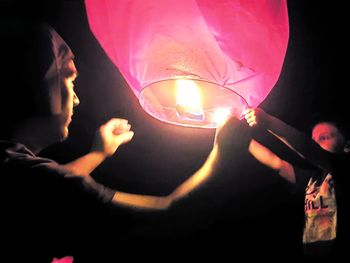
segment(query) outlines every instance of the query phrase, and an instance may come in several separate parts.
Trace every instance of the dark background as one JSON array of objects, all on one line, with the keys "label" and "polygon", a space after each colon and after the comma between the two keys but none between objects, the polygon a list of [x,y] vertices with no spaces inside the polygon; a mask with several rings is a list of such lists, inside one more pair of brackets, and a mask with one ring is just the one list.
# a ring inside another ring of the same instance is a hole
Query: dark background
[{"label": "dark background", "polygon": [[[186,253],[196,257],[203,257],[215,255],[216,259],[226,257],[230,260],[242,256],[246,259],[257,256],[276,257],[283,255],[297,258],[301,239],[303,199],[281,178],[249,156],[243,149],[232,153],[232,163],[219,175],[212,178],[197,190],[165,211],[159,212],[141,211],[120,207],[112,211],[93,227],[98,230],[98,236],[93,244],[103,248],[110,259],[118,258],[128,248],[134,249],[135,253],[128,253],[129,257],[140,256],[137,252],[142,251],[144,257],[151,257],[162,251],[168,252],[165,262],[174,256]],[[2,1],[2,16],[26,16],[32,19],[43,19],[49,22],[63,37],[75,53],[79,76],[76,82],[76,91],[81,102],[76,111],[70,131],[70,138],[60,145],[55,145],[42,154],[62,162],[66,162],[88,151],[96,128],[113,116],[128,119],[135,134],[132,142],[120,148],[117,153],[94,172],[93,176],[99,181],[117,190],[141,194],[166,195],[198,169],[206,158],[212,146],[215,130],[210,130],[178,127],[158,121],[143,111],[136,98],[89,30],[83,1],[74,0],[48,1]],[[349,127],[347,114],[348,70],[346,63],[348,55],[346,35],[348,31],[344,4],[340,1],[319,1],[289,0],[290,39],[284,65],[278,82],[261,106],[264,110],[303,131],[309,133],[313,123],[320,119],[331,119],[340,122],[348,132]],[[277,143],[267,141],[279,150],[281,155],[292,160],[295,156],[283,150]]]}]

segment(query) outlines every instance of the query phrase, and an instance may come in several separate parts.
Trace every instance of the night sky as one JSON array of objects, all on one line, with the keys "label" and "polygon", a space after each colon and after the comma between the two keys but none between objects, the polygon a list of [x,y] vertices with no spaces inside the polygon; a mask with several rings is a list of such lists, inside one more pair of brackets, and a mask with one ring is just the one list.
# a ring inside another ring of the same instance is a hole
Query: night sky
[{"label": "night sky", "polygon": [[[37,17],[46,19],[63,37],[75,53],[79,76],[75,83],[76,91],[81,103],[76,109],[70,132],[70,138],[60,145],[54,145],[42,154],[62,162],[66,162],[88,151],[97,127],[112,117],[120,117],[128,119],[135,134],[132,142],[119,148],[116,154],[109,159],[92,174],[96,180],[118,190],[141,194],[166,195],[198,169],[206,158],[213,144],[215,130],[180,127],[160,122],[143,111],[136,98],[89,30],[83,1],[56,0],[46,4],[40,3],[35,11],[26,4],[12,5],[10,15]],[[174,204],[169,210],[161,212],[136,211],[128,208],[117,208],[106,216],[100,235],[102,241],[109,245],[121,243],[154,246],[151,251],[156,252],[160,245],[169,244],[168,251],[178,255],[185,251],[200,255],[214,254],[219,258],[227,255],[231,260],[240,254],[251,257],[250,252],[269,257],[282,253],[289,254],[297,253],[301,237],[303,200],[279,176],[257,162],[243,149],[232,153],[232,163],[219,175],[212,178],[186,198]],[[347,103],[348,99],[344,94],[350,88],[345,80],[349,74],[344,63],[348,56],[346,35],[347,31],[344,1],[321,1],[289,0],[290,40],[284,64],[279,80],[261,106],[264,110],[307,133],[317,119],[335,119],[349,129]],[[275,146],[282,156],[292,159],[296,157],[272,141],[267,141]],[[117,245],[114,249],[107,252],[118,259],[121,252]],[[201,250],[190,250],[196,244],[202,244]]]}]

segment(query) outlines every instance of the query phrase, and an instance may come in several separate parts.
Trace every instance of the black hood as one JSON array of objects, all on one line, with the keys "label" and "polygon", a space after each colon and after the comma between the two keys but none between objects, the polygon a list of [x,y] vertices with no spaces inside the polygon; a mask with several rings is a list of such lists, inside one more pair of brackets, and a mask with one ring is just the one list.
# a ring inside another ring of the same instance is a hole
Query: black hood
[{"label": "black hood", "polygon": [[7,118],[15,122],[29,117],[49,115],[57,114],[61,112],[61,85],[59,75],[64,64],[74,58],[73,54],[70,48],[55,30],[47,24],[41,24],[23,21],[6,20],[8,21],[1,21],[0,34],[1,51],[3,54],[1,61],[2,65],[1,75],[1,109],[2,113],[6,113]]}]

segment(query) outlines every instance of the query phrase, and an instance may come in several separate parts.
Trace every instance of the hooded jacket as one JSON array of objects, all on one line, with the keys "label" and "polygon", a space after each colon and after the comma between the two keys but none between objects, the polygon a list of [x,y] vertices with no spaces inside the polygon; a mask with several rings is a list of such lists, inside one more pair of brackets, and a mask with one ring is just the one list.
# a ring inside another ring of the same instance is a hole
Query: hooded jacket
[{"label": "hooded jacket", "polygon": [[17,20],[6,20],[1,22],[0,35],[1,50],[3,54],[1,61],[3,69],[0,74],[2,81],[0,85],[1,94],[0,109],[2,114],[6,114],[6,119],[9,126],[21,120],[31,117],[58,114],[61,112],[61,85],[59,76],[62,68],[65,63],[74,58],[73,53],[67,44],[53,28],[46,24],[40,24],[32,22]]}]

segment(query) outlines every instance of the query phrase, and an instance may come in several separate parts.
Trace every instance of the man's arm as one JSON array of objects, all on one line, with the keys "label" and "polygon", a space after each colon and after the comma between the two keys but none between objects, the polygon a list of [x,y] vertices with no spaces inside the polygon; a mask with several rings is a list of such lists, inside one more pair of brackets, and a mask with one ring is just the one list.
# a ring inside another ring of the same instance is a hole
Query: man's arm
[{"label": "man's arm", "polygon": [[249,109],[244,112],[246,119],[248,123],[252,127],[256,125],[267,130],[267,131],[280,140],[287,146],[298,154],[298,155],[307,160],[314,165],[326,171],[331,171],[332,169],[331,160],[332,162],[332,157],[330,153],[324,150],[316,143],[311,139],[301,132],[287,124],[276,118],[268,114],[261,109],[257,108],[258,109]]},{"label": "man's arm", "polygon": [[95,169],[107,158],[114,154],[120,145],[124,144],[130,141],[133,136],[133,132],[129,130],[131,127],[127,120],[114,118],[116,119],[112,119],[105,124],[101,126],[96,134],[94,143],[91,152],[67,164],[63,165],[65,168],[73,173],[81,175],[88,175]]},{"label": "man's arm", "polygon": [[280,176],[281,176],[288,181],[292,183],[296,183],[296,179],[294,169],[292,165],[288,162],[282,159],[275,154],[267,148],[253,139],[252,139],[249,145],[248,150],[253,156],[253,157],[266,166],[278,172]]},{"label": "man's arm", "polygon": [[[216,142],[208,157],[201,167],[189,178],[176,188],[173,192],[166,196],[157,196],[145,195],[116,191],[111,202],[116,205],[126,206],[138,209],[167,209],[171,204],[173,202],[186,196],[206,181],[218,170],[219,154],[219,147]],[[75,174],[82,175],[88,175],[108,157],[112,155],[120,145],[129,142],[134,134],[130,130],[130,126],[126,120],[118,119],[112,119],[104,125],[102,125],[97,134],[93,148],[91,152],[67,164],[63,165],[64,167]]]},{"label": "man's arm", "polygon": [[219,156],[218,149],[218,145],[216,144],[211,151],[208,157],[205,162],[200,168],[199,170],[195,172],[192,176],[185,181],[173,191],[170,195],[172,201],[175,201],[184,197],[187,195],[210,178],[215,172],[218,168],[218,162]]},{"label": "man's arm", "polygon": [[128,193],[117,191],[116,192],[112,200],[112,204],[130,207],[138,209],[155,210],[162,210],[166,209],[171,205],[172,199],[169,195],[164,197],[158,196],[144,195]]},{"label": "man's arm", "polygon": [[106,159],[106,155],[100,152],[94,151],[96,152],[91,152],[69,163],[63,165],[66,169],[75,174],[83,175],[88,176],[94,170]]},{"label": "man's arm", "polygon": [[113,204],[118,205],[126,206],[138,209],[151,209],[160,210],[167,209],[173,202],[185,197],[191,192],[200,186],[212,176],[216,170],[216,166],[218,161],[218,148],[216,144],[213,148],[208,157],[202,166],[191,177],[186,180],[171,193],[169,195],[162,197],[158,196],[144,195],[134,194],[122,192],[117,191],[112,200]]}]

